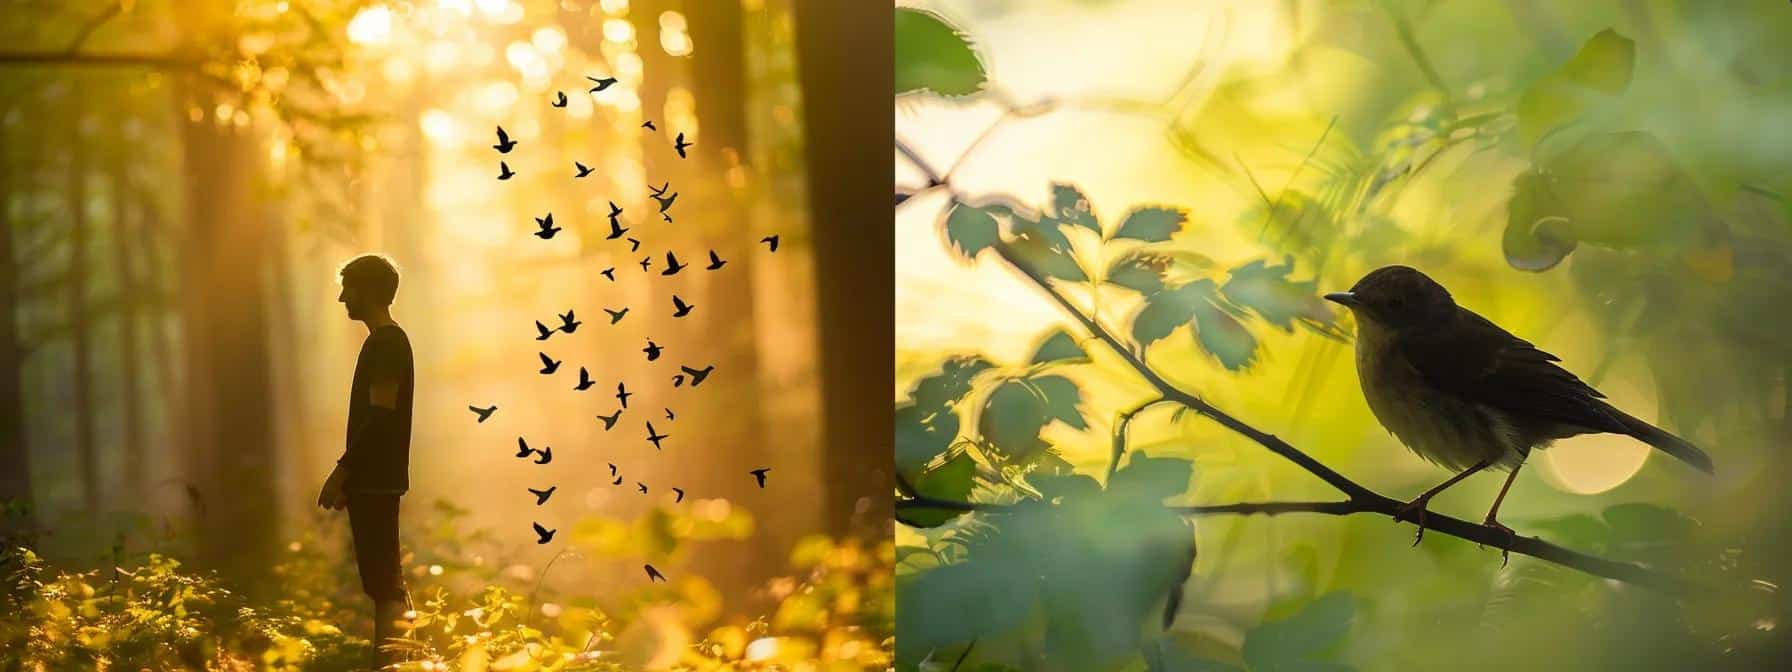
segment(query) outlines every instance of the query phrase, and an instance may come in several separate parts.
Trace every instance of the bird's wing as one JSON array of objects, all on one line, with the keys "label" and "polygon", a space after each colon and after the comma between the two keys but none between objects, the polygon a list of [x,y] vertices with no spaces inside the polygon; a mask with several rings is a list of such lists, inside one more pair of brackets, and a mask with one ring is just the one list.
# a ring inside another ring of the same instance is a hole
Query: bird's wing
[{"label": "bird's wing", "polygon": [[1559,358],[1510,333],[1467,308],[1458,308],[1458,316],[1450,326],[1422,333],[1402,334],[1396,348],[1425,380],[1448,394],[1510,412],[1598,431],[1625,432],[1624,426],[1601,399],[1605,396],[1556,363]]}]

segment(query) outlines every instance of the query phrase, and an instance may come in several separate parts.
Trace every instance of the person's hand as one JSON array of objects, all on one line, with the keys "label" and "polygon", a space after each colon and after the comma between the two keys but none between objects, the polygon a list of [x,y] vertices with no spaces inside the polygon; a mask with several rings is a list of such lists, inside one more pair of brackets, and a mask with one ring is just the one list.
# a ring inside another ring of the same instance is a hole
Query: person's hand
[{"label": "person's hand", "polygon": [[347,502],[347,497],[344,485],[345,476],[343,468],[338,466],[325,481],[318,498],[318,506],[329,510],[340,510],[346,508]]}]

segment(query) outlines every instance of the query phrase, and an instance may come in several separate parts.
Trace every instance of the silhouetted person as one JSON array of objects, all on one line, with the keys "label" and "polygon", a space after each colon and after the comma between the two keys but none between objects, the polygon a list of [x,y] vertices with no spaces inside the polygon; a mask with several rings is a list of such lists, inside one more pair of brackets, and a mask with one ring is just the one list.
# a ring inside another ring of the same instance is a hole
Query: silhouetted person
[{"label": "silhouetted person", "polygon": [[324,485],[317,503],[328,509],[347,509],[362,587],[374,602],[374,662],[376,668],[390,661],[380,646],[391,637],[408,605],[399,559],[398,528],[399,499],[408,489],[408,458],[412,416],[413,380],[412,350],[406,332],[393,321],[389,308],[395,296],[400,275],[390,261],[379,255],[362,255],[340,268],[342,291],[339,297],[350,319],[363,322],[370,331],[359,353],[351,387],[346,450]]}]

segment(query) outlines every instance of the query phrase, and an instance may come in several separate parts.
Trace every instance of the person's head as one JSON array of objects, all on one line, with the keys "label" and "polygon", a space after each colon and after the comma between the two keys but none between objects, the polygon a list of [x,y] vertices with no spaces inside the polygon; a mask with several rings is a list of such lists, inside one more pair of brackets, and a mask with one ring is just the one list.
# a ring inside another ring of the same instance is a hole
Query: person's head
[{"label": "person's head", "polygon": [[399,274],[395,265],[386,256],[375,254],[365,254],[352,259],[339,269],[339,277],[342,290],[338,300],[345,305],[350,319],[364,320],[393,303],[399,281]]}]

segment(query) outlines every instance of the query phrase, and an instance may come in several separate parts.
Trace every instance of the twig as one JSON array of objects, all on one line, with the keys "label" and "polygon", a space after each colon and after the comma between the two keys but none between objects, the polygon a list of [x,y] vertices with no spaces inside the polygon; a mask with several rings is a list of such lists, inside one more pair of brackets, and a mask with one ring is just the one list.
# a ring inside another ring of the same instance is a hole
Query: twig
[{"label": "twig", "polygon": [[1166,403],[1170,400],[1159,397],[1140,404],[1121,412],[1114,426],[1112,442],[1112,453],[1105,480],[1111,482],[1117,469],[1120,458],[1125,451],[1127,439],[1127,431],[1134,417],[1148,408],[1159,403]]},{"label": "twig", "polygon": [[1446,103],[1452,100],[1452,94],[1440,75],[1433,66],[1418,43],[1411,27],[1410,21],[1402,14],[1398,14],[1390,7],[1384,7],[1392,19],[1397,36],[1402,46],[1414,61],[1430,84],[1439,91]]},{"label": "twig", "polygon": [[124,8],[124,2],[115,2],[109,8],[87,21],[64,52],[64,56],[74,56],[96,30],[108,21],[122,12]]}]

